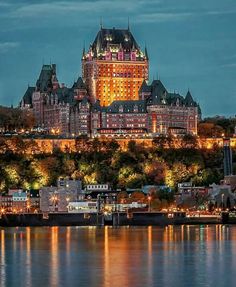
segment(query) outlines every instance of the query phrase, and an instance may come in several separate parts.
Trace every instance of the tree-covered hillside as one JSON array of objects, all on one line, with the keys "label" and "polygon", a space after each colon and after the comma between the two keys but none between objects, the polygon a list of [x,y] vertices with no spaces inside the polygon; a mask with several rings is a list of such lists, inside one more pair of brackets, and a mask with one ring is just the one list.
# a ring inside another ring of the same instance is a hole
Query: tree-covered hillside
[{"label": "tree-covered hillside", "polygon": [[12,187],[22,187],[26,189],[50,185],[54,185],[58,177],[69,177],[82,180],[83,184],[94,183],[111,183],[114,188],[138,188],[145,184],[166,184],[175,189],[178,182],[187,181],[191,180],[195,185],[207,185],[214,182],[217,183],[223,178],[222,170],[223,154],[221,148],[215,147],[212,149],[199,149],[195,147],[193,139],[186,138],[182,148],[173,148],[167,138],[163,145],[163,139],[157,139],[153,141],[153,147],[147,147],[141,146],[132,141],[129,142],[127,150],[121,149],[116,141],[100,141],[96,140],[88,141],[84,140],[78,141],[78,151],[73,153],[67,152],[62,152],[55,148],[53,153],[47,154],[30,154],[27,149],[37,148],[34,142],[26,143],[20,138],[14,138],[11,142],[10,148],[3,137],[0,141],[1,150],[0,157],[0,190],[3,192]]}]

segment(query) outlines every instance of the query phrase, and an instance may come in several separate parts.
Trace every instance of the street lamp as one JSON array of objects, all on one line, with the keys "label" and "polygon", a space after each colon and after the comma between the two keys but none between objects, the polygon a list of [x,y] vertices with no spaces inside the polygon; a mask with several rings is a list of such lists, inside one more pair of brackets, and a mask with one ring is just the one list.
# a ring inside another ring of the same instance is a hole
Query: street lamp
[{"label": "street lamp", "polygon": [[222,211],[224,208],[224,194],[221,195],[221,199]]},{"label": "street lamp", "polygon": [[51,199],[53,203],[53,212],[55,212],[57,200],[58,200],[57,196],[55,194],[53,195],[52,195]]},{"label": "street lamp", "polygon": [[149,194],[148,199],[148,204],[149,202],[148,209],[149,213],[151,210],[151,196]]}]

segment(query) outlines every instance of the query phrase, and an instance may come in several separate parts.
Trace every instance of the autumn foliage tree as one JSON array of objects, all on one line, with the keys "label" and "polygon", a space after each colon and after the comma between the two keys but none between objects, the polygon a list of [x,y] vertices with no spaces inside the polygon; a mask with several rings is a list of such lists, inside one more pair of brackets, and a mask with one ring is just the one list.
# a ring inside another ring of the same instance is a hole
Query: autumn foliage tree
[{"label": "autumn foliage tree", "polygon": [[35,122],[34,116],[33,115],[31,111],[21,110],[18,108],[12,108],[0,106],[0,129],[4,132],[10,132],[22,129],[30,129],[34,126]]}]

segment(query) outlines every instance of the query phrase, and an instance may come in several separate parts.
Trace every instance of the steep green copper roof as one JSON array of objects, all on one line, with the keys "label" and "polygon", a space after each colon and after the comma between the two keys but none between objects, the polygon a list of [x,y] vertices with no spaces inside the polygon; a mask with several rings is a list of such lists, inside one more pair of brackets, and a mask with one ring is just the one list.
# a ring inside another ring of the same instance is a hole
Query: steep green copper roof
[{"label": "steep green copper roof", "polygon": [[43,65],[41,70],[40,75],[36,83],[37,90],[41,91],[42,92],[46,92],[50,89],[52,88],[52,76],[56,74],[56,65],[54,64],[50,65]]},{"label": "steep green copper roof", "polygon": [[86,89],[85,83],[83,81],[81,77],[78,77],[77,81],[75,82],[74,83],[72,87],[73,88],[82,89]]},{"label": "steep green copper roof", "polygon": [[22,100],[24,101],[24,104],[31,105],[32,105],[32,95],[35,90],[35,87],[28,87],[24,95]]},{"label": "steep green copper roof", "polygon": [[137,49],[138,50],[140,49],[137,43],[129,29],[115,29],[117,28],[109,29],[101,28],[96,37],[92,45],[92,47],[93,51],[100,52],[105,50],[107,46],[107,44],[117,45],[121,45],[123,49],[130,51],[133,49]]},{"label": "steep green copper roof", "polygon": [[112,102],[110,106],[104,107],[101,109],[105,112],[112,113],[146,113],[146,101],[144,100],[130,100],[128,101],[116,101]]}]

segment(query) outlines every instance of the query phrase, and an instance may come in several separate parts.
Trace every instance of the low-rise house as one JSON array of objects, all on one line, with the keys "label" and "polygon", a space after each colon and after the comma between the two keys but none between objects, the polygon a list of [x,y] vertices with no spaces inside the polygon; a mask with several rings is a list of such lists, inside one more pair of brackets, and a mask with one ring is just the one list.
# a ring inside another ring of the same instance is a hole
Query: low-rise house
[{"label": "low-rise house", "polygon": [[12,199],[12,195],[0,195],[0,209],[1,213],[10,212],[12,212],[12,205],[13,203]]},{"label": "low-rise house", "polygon": [[40,209],[40,199],[39,190],[35,190],[31,189],[28,193],[28,212],[34,212],[34,213],[39,211]]},{"label": "low-rise house", "polygon": [[235,206],[236,204],[236,197],[234,193],[232,193],[230,185],[223,184],[221,185],[213,184],[209,186],[209,193],[211,202],[216,206],[214,207],[223,208],[231,208]]},{"label": "low-rise house", "polygon": [[97,191],[106,192],[111,191],[111,188],[109,184],[89,184],[84,186],[86,187],[84,188],[85,192],[89,193],[90,192]]},{"label": "low-rise house", "polygon": [[232,191],[235,191],[236,189],[236,175],[227,175],[229,176],[225,176],[223,182],[222,180],[222,184],[228,185],[230,186]]},{"label": "low-rise house", "polygon": [[20,212],[24,213],[28,211],[27,208],[28,208],[27,205],[28,205],[27,202],[28,201],[27,197],[27,193],[21,190],[17,191],[15,191],[12,195],[12,208],[13,212],[17,212],[16,213]]},{"label": "low-rise house", "polygon": [[40,210],[43,212],[67,212],[68,208],[68,204],[71,202],[75,202],[79,200],[83,199],[83,195],[81,187],[81,181],[77,180],[72,180],[60,178],[57,183],[57,187],[45,187],[41,188],[40,193]]},{"label": "low-rise house", "polygon": [[175,194],[176,205],[182,205],[186,204],[190,207],[195,205],[199,205],[203,204],[203,202],[207,200],[209,196],[208,188],[204,186],[194,186],[193,187],[192,182],[184,182],[178,184],[178,191],[176,195]]}]

